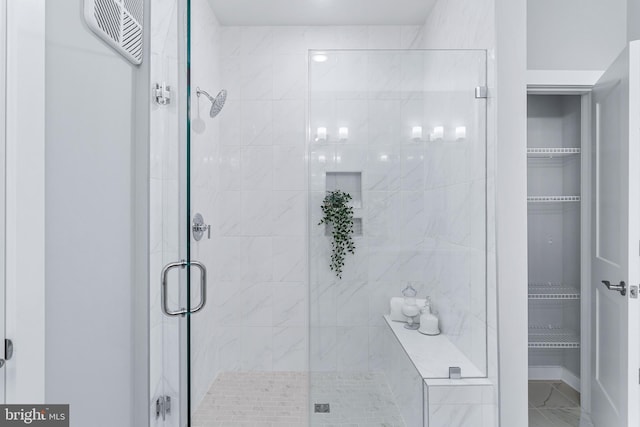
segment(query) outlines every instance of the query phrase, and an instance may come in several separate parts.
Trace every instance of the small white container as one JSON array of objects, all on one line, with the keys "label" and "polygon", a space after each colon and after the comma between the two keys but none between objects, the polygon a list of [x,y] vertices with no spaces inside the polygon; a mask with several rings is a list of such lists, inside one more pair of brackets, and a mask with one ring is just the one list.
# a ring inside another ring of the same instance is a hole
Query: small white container
[{"label": "small white container", "polygon": [[418,330],[421,334],[433,336],[441,334],[439,327],[439,320],[437,316],[431,312],[431,307],[430,298],[427,297],[425,304],[421,311],[420,320],[420,326]]}]

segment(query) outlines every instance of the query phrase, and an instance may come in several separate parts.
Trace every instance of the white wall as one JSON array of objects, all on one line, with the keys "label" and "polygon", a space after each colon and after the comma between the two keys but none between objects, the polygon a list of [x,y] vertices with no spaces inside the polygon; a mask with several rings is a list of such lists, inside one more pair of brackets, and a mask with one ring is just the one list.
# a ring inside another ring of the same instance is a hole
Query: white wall
[{"label": "white wall", "polygon": [[[528,0],[527,5],[527,61],[528,69],[578,70],[603,70],[610,64],[625,46],[627,38],[627,18],[633,27],[637,28],[638,15],[630,13],[627,17],[627,0]],[[630,0],[630,5],[634,4],[635,0]],[[631,13],[636,9],[630,8]]]},{"label": "white wall", "polygon": [[6,109],[7,113],[6,128],[6,270],[6,335],[14,341],[15,349],[14,356],[3,369],[6,373],[6,397],[8,403],[45,402],[45,306],[44,245],[45,207],[44,188],[45,110],[43,96],[45,81],[44,65],[45,59],[44,31],[45,27],[45,2],[40,0],[17,1],[13,0],[2,4],[7,10],[7,56]]},{"label": "white wall", "polygon": [[527,312],[527,264],[526,145],[526,7],[525,0],[496,0],[496,128],[497,148],[496,203],[498,287],[498,314],[500,425],[505,426],[527,425],[527,381],[528,377],[527,358],[527,318],[522,314]]},{"label": "white wall", "polygon": [[[144,194],[136,194],[133,181],[136,125],[135,112],[136,83],[149,86],[139,70],[104,44],[82,23],[81,1],[53,0],[46,3],[46,191],[46,402],[70,403],[73,426],[128,426],[134,424],[135,381],[134,360],[141,338],[134,335],[133,312],[143,308],[134,305],[134,209],[136,196],[144,198]],[[147,161],[142,160],[137,166],[144,170]],[[142,137],[137,143],[145,144]]]}]

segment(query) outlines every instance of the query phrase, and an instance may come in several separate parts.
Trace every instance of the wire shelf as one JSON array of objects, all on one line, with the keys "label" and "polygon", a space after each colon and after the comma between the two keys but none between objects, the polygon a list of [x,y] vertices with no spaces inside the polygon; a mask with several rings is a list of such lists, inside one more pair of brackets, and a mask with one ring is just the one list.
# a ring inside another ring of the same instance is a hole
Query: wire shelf
[{"label": "wire shelf", "polygon": [[528,288],[528,299],[556,299],[575,300],[580,299],[580,291],[576,286],[560,283],[529,283]]},{"label": "wire shelf", "polygon": [[564,202],[581,202],[581,196],[528,196],[527,201],[531,203],[543,203]]},{"label": "wire shelf", "polygon": [[580,348],[580,342],[578,334],[572,330],[561,328],[546,326],[530,326],[528,333],[528,348]]},{"label": "wire shelf", "polygon": [[528,157],[533,158],[548,158],[561,157],[575,155],[582,153],[580,148],[562,148],[528,148],[527,153]]}]

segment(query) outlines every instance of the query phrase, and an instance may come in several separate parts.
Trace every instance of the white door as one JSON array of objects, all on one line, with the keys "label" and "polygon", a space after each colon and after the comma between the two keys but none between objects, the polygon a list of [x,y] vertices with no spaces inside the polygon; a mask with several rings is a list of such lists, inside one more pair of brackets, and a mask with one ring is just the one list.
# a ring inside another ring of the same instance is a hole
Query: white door
[{"label": "white door", "polygon": [[622,427],[639,425],[638,408],[639,367],[638,362],[638,309],[637,288],[639,284],[640,242],[639,228],[640,218],[640,42],[632,42],[607,70],[593,90],[594,155],[593,214],[592,282],[591,286],[592,358],[591,374],[592,416],[595,427]]}]

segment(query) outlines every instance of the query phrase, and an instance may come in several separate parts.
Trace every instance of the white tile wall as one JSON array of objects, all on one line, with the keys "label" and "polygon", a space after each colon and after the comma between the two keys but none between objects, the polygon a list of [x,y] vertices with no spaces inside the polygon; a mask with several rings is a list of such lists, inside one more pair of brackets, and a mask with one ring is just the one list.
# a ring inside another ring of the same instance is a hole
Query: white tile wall
[{"label": "white tile wall", "polygon": [[[192,25],[191,68],[192,104],[193,108],[191,134],[191,208],[190,219],[198,212],[202,214],[207,224],[215,224],[217,215],[215,209],[216,195],[221,187],[223,175],[218,172],[221,154],[219,145],[215,143],[220,137],[220,122],[209,117],[210,103],[204,96],[197,98],[194,87],[198,87],[215,96],[223,86],[221,85],[220,41],[220,27],[214,14],[206,0],[198,0],[192,3]],[[203,311],[192,317],[191,328],[191,345],[192,395],[195,403],[200,402],[219,372],[220,355],[217,338],[212,327],[219,318],[219,314],[210,298],[208,304]],[[204,263],[211,274],[219,268],[215,261],[216,246],[213,239],[208,240],[206,234],[200,242],[191,239],[191,258]],[[259,310],[252,314],[258,319],[262,313]],[[249,299],[253,306],[261,307],[255,300]],[[191,300],[198,301],[197,291]],[[210,288],[216,285],[209,278]]]},{"label": "white tile wall", "polygon": [[422,378],[396,338],[390,328],[385,326],[381,330],[381,339],[385,350],[382,354],[383,366],[383,370],[401,414],[407,426],[423,426],[424,412],[424,387]]},{"label": "white tile wall", "polygon": [[493,385],[467,385],[433,386],[425,384],[425,427],[492,427],[496,426]]},{"label": "white tile wall", "polygon": [[[217,147],[217,176],[214,180],[219,186],[211,198],[214,254],[211,261],[215,285],[226,298],[215,306],[221,320],[217,326],[227,337],[229,328],[240,335],[239,340],[252,348],[245,355],[245,360],[239,362],[229,357],[219,357],[219,371],[243,369],[282,370],[308,369],[308,304],[309,306],[307,232],[306,114],[308,89],[307,68],[307,49],[414,47],[419,46],[419,27],[286,27],[221,27],[220,33],[221,86],[229,91],[227,104],[217,120],[220,126],[219,138],[209,142]],[[320,364],[333,371],[339,365],[345,369],[367,370],[369,365],[369,311],[367,294],[370,290],[366,284],[366,261],[349,275],[362,277],[361,284],[352,290],[343,286],[329,289],[332,296],[336,292],[358,307],[353,316],[344,315],[339,323],[343,329],[339,335],[334,328]],[[366,99],[361,102],[344,101],[332,104],[330,114],[346,112],[359,125],[350,127],[350,143],[359,141],[366,143],[369,105]],[[346,147],[330,160],[365,167],[359,150]],[[259,299],[271,312],[271,318],[256,322],[250,313]],[[351,92],[363,82],[353,75],[352,80],[343,82]],[[354,343],[359,343],[361,350],[356,352],[345,350]],[[395,107],[391,104],[380,107],[389,110]],[[337,135],[337,124],[330,132]],[[335,354],[336,345],[344,350]]]},{"label": "white tile wall", "polygon": [[[488,58],[487,67],[487,87],[496,88],[495,57],[495,0],[472,1],[466,0],[451,0],[446,2],[438,2],[428,16],[423,29],[422,47],[428,49],[487,49]],[[498,392],[497,309],[495,227],[495,210],[496,136],[494,123],[495,119],[496,99],[488,99],[487,156],[487,243],[488,258],[487,265],[487,316],[485,320],[488,326],[487,333],[488,376],[495,385],[493,391],[496,396]],[[456,176],[456,169],[450,168],[450,172]],[[493,412],[498,413],[495,406]],[[457,31],[462,28],[466,30]]]}]

